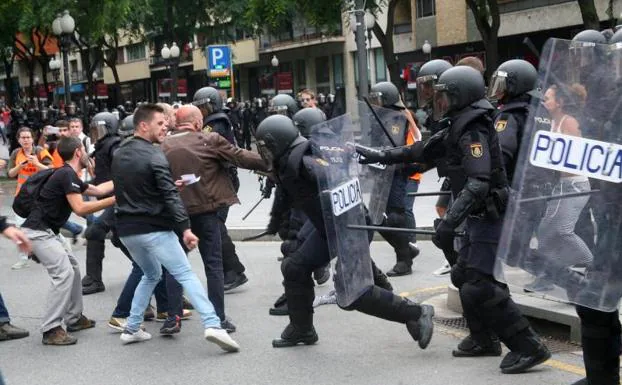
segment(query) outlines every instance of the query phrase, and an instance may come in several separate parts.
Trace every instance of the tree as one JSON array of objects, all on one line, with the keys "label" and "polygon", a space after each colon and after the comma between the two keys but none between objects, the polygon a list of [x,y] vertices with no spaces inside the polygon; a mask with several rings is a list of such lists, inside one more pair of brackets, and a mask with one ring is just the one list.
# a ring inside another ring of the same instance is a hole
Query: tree
[{"label": "tree", "polygon": [[593,29],[599,31],[600,29],[600,23],[597,11],[593,0],[577,0],[580,10],[583,22],[585,29]]},{"label": "tree", "polygon": [[465,0],[473,15],[482,39],[486,53],[486,79],[490,76],[491,72],[497,68],[498,58],[498,34],[500,26],[500,14],[497,0]]}]

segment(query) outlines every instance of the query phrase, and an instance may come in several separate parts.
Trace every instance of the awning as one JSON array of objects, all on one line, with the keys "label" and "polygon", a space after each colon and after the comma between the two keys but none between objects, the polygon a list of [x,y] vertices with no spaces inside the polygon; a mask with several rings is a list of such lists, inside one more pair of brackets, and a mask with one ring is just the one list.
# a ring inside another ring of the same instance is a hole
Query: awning
[{"label": "awning", "polygon": [[[80,83],[78,84],[74,84],[70,86],[70,93],[84,93],[85,91],[84,84]],[[56,90],[56,94],[59,95],[64,95],[64,87],[57,87]]]}]

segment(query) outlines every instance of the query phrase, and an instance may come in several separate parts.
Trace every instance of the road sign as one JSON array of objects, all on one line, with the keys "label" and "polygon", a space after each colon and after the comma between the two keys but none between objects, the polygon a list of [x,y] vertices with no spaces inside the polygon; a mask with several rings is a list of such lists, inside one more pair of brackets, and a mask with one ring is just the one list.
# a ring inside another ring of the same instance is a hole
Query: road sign
[{"label": "road sign", "polygon": [[215,45],[213,46],[208,46],[207,49],[206,55],[208,62],[207,68],[209,77],[225,77],[230,76],[231,70],[231,51],[229,46],[225,45]]}]

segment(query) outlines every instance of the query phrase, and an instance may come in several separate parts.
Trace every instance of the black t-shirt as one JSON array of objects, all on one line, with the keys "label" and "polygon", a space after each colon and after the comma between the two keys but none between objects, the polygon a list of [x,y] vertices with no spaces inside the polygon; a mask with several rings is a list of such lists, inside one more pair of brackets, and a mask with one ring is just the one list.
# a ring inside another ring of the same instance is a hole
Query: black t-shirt
[{"label": "black t-shirt", "polygon": [[43,187],[37,201],[36,205],[22,226],[36,230],[42,230],[51,229],[54,233],[58,234],[59,230],[68,220],[72,212],[71,207],[66,197],[67,194],[74,193],[82,194],[88,187],[88,184],[84,183],[70,166],[66,164],[58,169],[52,174]]}]

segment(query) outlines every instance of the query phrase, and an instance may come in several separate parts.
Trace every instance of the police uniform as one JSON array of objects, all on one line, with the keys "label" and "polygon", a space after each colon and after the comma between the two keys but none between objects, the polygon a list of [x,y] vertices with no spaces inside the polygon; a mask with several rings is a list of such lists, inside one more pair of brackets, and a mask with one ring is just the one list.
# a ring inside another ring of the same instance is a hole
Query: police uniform
[{"label": "police uniform", "polygon": [[[281,267],[289,311],[290,323],[279,339],[273,341],[273,346],[278,347],[292,346],[298,343],[311,344],[318,340],[313,325],[313,306],[314,292],[312,276],[313,270],[330,262],[331,255],[327,241],[324,218],[317,183],[318,179],[323,178],[331,162],[341,164],[344,156],[349,156],[347,151],[334,143],[334,133],[327,128],[321,134],[326,141],[312,139],[289,148],[279,161],[277,172],[278,182],[282,187],[287,198],[294,209],[302,210],[308,218],[299,233],[300,242],[296,250],[292,251],[288,258],[283,259]],[[384,319],[405,324],[412,336],[418,338],[421,326],[431,320],[433,309],[427,305],[421,306],[377,286],[372,286],[345,310],[355,310]],[[331,155],[321,158],[313,155],[312,146],[326,145],[332,148]]]}]

